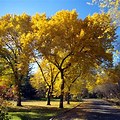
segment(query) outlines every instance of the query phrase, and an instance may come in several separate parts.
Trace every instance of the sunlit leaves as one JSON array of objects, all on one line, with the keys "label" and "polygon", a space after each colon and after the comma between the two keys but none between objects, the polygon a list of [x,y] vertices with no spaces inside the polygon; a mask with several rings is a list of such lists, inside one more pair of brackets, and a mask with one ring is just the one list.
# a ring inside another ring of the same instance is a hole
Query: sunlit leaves
[{"label": "sunlit leaves", "polygon": [[[12,73],[12,78],[10,79],[9,78],[4,78],[4,81],[7,80],[11,81],[11,83],[16,85],[18,89],[16,90],[18,93],[20,99],[20,87],[25,77],[28,73],[29,72],[29,68],[32,52],[31,41],[33,40],[32,27],[31,17],[28,15],[24,13],[20,15],[13,15],[9,14],[4,16],[0,18],[0,44],[1,42],[0,51],[0,56],[5,62],[9,67],[9,69],[8,70],[12,72],[10,73],[8,71],[9,75],[8,76],[11,76]],[[14,82],[12,82],[13,79]],[[7,75],[5,76],[6,77],[7,77]]]},{"label": "sunlit leaves", "polygon": [[[64,10],[58,12],[48,19],[45,14],[37,14],[32,17],[24,13],[21,15],[11,15],[9,14],[0,18],[0,55],[7,63],[11,67],[10,69],[14,75],[15,79],[19,85],[24,76],[29,72],[29,66],[31,62],[38,60],[40,63],[41,68],[40,68],[43,72],[39,74],[43,76],[38,79],[35,77],[38,81],[32,83],[35,85],[34,87],[38,88],[40,83],[44,80],[43,84],[46,84],[49,88],[53,83],[59,90],[63,96],[64,90],[64,86],[65,82],[68,83],[72,83],[71,81],[75,79],[79,74],[82,75],[81,81],[82,82],[84,74],[89,73],[91,69],[96,67],[98,65],[103,65],[108,64],[112,62],[112,53],[113,47],[112,42],[114,42],[116,38],[115,32],[116,28],[108,14],[95,14],[92,16],[88,16],[83,20],[78,18],[78,13],[74,10],[70,11]],[[90,82],[89,81],[94,76],[84,77],[88,83],[87,85],[91,90],[93,85],[94,80]],[[61,81],[58,75],[58,81],[52,82],[57,74],[59,72],[61,76]],[[38,74],[34,75],[38,77]],[[83,83],[80,83],[81,86]]]},{"label": "sunlit leaves", "polygon": [[[27,66],[30,55],[30,46],[29,44],[32,38],[33,38],[31,32],[32,29],[31,28],[30,16],[29,16],[24,13],[25,14],[19,15],[21,16],[15,15],[8,15],[4,16],[0,19],[1,25],[0,23],[1,42],[3,45],[2,47],[6,49],[10,57],[8,58],[13,65],[15,63],[18,70],[20,70],[19,69],[23,71],[21,71],[19,72],[24,72],[24,70],[27,71],[26,67],[23,65],[27,65]],[[4,49],[0,48],[2,49],[1,51]],[[3,54],[5,55],[4,52]],[[7,55],[6,57],[8,57]]]},{"label": "sunlit leaves", "polygon": [[92,2],[99,5],[100,7],[101,9],[102,7],[102,10],[109,13],[114,21],[114,23],[118,25],[119,27],[120,23],[120,0],[92,0]]}]

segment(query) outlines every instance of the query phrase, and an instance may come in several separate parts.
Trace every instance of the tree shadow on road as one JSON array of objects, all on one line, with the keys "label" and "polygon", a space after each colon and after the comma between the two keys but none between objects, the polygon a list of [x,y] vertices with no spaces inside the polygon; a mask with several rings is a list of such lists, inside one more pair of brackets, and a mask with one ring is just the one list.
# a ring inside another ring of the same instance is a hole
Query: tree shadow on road
[{"label": "tree shadow on road", "polygon": [[111,106],[111,104],[104,102],[94,101],[96,102],[90,103],[85,103],[82,105],[81,105],[74,109],[62,115],[63,116],[59,116],[55,119],[58,120],[120,120],[120,109],[114,108],[116,107]]}]

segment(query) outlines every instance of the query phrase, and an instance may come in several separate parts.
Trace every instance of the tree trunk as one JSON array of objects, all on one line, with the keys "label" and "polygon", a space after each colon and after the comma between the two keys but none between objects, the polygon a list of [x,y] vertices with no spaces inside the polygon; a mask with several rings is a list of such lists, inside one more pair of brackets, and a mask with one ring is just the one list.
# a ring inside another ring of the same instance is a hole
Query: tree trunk
[{"label": "tree trunk", "polygon": [[61,77],[62,83],[61,84],[61,88],[60,101],[59,108],[63,108],[63,103],[64,91],[64,79],[63,70],[61,70]]},{"label": "tree trunk", "polygon": [[16,78],[16,82],[17,90],[16,88],[17,96],[17,106],[22,106],[21,103],[21,79],[18,79],[20,78],[16,75],[17,77]]},{"label": "tree trunk", "polygon": [[70,104],[70,91],[68,91],[67,96],[67,104]]},{"label": "tree trunk", "polygon": [[21,103],[21,85],[19,85],[21,84],[17,85],[17,106],[22,106]]},{"label": "tree trunk", "polygon": [[118,86],[120,90],[120,80],[118,80]]},{"label": "tree trunk", "polygon": [[22,97],[18,96],[17,101],[17,106],[22,106],[21,103],[21,98]]},{"label": "tree trunk", "polygon": [[48,89],[47,98],[47,105],[51,105],[50,102],[51,94],[50,90],[51,90],[50,86]]}]

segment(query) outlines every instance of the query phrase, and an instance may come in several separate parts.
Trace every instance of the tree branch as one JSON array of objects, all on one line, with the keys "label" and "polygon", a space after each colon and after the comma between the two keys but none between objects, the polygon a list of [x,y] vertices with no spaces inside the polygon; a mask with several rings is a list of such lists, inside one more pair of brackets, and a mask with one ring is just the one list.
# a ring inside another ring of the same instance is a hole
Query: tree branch
[{"label": "tree branch", "polygon": [[72,52],[69,53],[69,54],[65,56],[60,64],[59,68],[61,68],[65,60],[71,55],[72,55]]},{"label": "tree branch", "polygon": [[37,64],[42,74],[42,76],[48,87],[49,86],[50,86],[47,81],[44,75],[41,65],[40,65],[35,57],[36,56],[33,56],[35,61]]}]

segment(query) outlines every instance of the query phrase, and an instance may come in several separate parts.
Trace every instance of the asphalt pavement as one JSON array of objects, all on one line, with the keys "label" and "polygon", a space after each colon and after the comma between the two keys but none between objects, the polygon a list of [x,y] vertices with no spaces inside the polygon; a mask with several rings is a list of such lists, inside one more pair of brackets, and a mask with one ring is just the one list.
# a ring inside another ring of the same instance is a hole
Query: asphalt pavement
[{"label": "asphalt pavement", "polygon": [[114,106],[107,102],[103,100],[99,99],[85,99],[84,102],[83,102],[75,108],[73,109],[72,109],[69,111],[57,116],[53,119],[51,120],[120,120],[120,107]]}]

